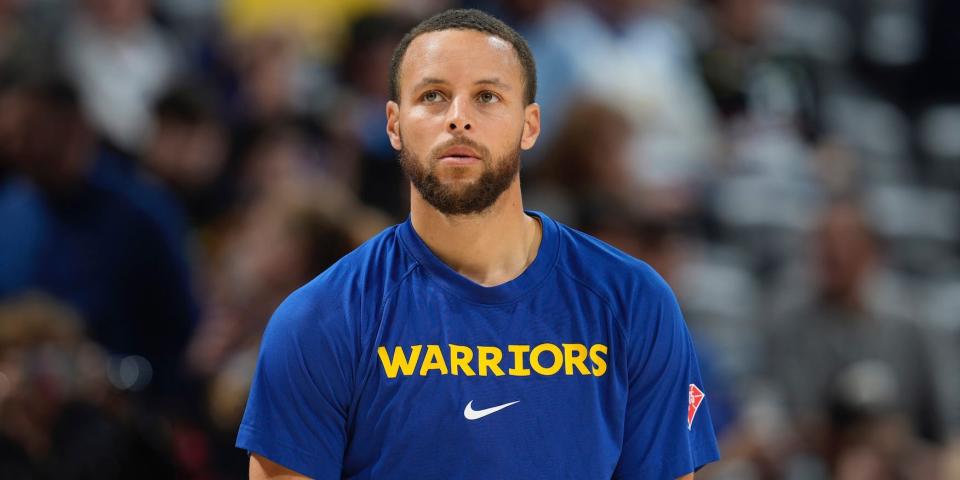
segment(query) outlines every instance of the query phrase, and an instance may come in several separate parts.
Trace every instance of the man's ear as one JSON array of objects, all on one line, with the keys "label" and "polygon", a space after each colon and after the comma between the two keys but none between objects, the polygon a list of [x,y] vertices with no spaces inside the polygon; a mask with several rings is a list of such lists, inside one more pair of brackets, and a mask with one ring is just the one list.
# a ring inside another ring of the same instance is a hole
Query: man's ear
[{"label": "man's ear", "polygon": [[402,143],[399,124],[399,105],[393,100],[387,102],[386,107],[386,117],[387,119],[386,132],[393,148],[398,151],[402,149]]},{"label": "man's ear", "polygon": [[540,106],[536,103],[531,103],[525,107],[524,118],[524,126],[520,145],[523,150],[530,150],[534,146],[539,135],[541,126],[540,111]]}]

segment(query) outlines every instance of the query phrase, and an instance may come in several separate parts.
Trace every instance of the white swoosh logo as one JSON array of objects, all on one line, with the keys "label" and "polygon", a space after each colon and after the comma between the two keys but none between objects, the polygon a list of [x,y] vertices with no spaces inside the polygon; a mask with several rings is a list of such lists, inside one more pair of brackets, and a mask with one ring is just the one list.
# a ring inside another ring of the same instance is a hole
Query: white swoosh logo
[{"label": "white swoosh logo", "polygon": [[472,399],[464,409],[464,416],[469,420],[475,420],[486,416],[501,410],[519,402],[520,401],[516,401],[480,410],[473,410],[472,405]]}]

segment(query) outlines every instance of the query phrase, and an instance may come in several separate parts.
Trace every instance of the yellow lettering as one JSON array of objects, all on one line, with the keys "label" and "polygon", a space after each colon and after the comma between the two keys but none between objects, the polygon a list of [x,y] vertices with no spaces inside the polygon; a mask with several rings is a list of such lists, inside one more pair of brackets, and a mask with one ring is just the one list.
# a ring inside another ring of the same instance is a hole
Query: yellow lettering
[{"label": "yellow lettering", "polygon": [[[563,354],[558,346],[550,343],[545,343],[536,346],[531,353],[530,358],[530,362],[533,370],[542,375],[549,376],[556,374],[563,365]],[[552,365],[548,368],[542,366],[539,357],[545,351],[550,352],[554,358]]]},{"label": "yellow lettering", "polygon": [[[535,346],[510,344],[506,351],[513,352],[514,363],[505,373],[501,365],[504,354],[501,348],[494,346],[476,346],[476,353],[471,346],[448,344],[449,357],[445,357],[440,345],[426,345],[426,350],[421,361],[424,345],[410,345],[408,354],[403,346],[394,346],[392,355],[385,346],[378,347],[377,352],[387,378],[393,379],[399,375],[410,376],[417,372],[421,376],[427,376],[433,371],[442,375],[487,376],[491,374],[495,376],[530,376],[533,372],[545,376],[555,375],[563,368],[565,375],[586,375],[601,376],[606,373],[608,366],[608,346],[601,344],[590,345],[589,350],[585,344],[576,343],[562,344],[543,343]],[[542,354],[549,352],[553,357],[552,361],[542,362]],[[470,365],[476,355],[477,361],[477,370]],[[529,354],[529,369],[524,358]],[[588,357],[592,365],[587,365]]]},{"label": "yellow lettering", "polygon": [[386,347],[382,346],[378,347],[378,355],[388,378],[395,378],[401,370],[404,376],[412,376],[423,345],[413,345],[411,348],[411,354],[409,360],[404,354],[402,346],[395,346],[393,358],[389,357]]},{"label": "yellow lettering", "polygon": [[450,353],[451,357],[450,362],[451,375],[458,375],[459,370],[462,369],[467,376],[474,376],[475,373],[469,364],[473,357],[473,352],[470,347],[452,344],[449,344]]},{"label": "yellow lettering", "polygon": [[565,375],[573,375],[573,370],[575,366],[581,375],[589,375],[590,372],[586,366],[585,362],[587,355],[587,347],[583,344],[573,344],[563,344],[564,350],[564,359]]},{"label": "yellow lettering", "polygon": [[504,372],[499,366],[503,356],[502,352],[499,348],[490,346],[477,346],[478,358],[478,368],[480,376],[487,376],[488,369],[493,372],[495,376],[503,376]]},{"label": "yellow lettering", "polygon": [[446,363],[439,345],[427,345],[427,351],[419,372],[420,376],[426,376],[430,370],[439,370],[441,374],[447,374],[448,372]]},{"label": "yellow lettering", "polygon": [[532,373],[530,370],[524,367],[523,354],[530,351],[530,345],[508,345],[508,351],[513,352],[514,354],[514,366],[508,370],[511,376],[528,376]]},{"label": "yellow lettering", "polygon": [[589,353],[590,358],[594,365],[592,371],[594,376],[601,376],[606,372],[607,366],[606,361],[599,355],[602,353],[606,355],[608,351],[607,346],[601,344],[595,344],[591,346]]}]

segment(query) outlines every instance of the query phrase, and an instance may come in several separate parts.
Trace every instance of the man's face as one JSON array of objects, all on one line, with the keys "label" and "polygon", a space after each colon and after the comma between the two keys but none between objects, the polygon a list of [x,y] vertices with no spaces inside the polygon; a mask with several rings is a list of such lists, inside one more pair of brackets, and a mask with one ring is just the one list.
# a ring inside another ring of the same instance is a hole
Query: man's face
[{"label": "man's face", "polygon": [[387,103],[388,131],[392,146],[400,151],[401,165],[422,197],[441,213],[452,215],[479,213],[489,208],[517,178],[520,150],[532,148],[539,133],[539,108],[536,104],[524,105],[523,69],[511,44],[495,36],[471,30],[446,30],[421,35],[411,42],[401,64],[399,102]]}]

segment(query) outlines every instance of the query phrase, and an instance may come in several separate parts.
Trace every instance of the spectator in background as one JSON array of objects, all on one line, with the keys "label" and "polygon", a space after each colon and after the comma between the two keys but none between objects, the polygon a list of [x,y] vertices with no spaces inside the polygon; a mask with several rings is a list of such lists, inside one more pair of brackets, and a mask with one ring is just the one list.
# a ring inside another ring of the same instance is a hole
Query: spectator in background
[{"label": "spectator in background", "polygon": [[154,101],[178,74],[180,58],[176,45],[150,18],[151,0],[82,0],[74,8],[78,9],[71,18],[63,35],[61,48],[66,71],[77,83],[84,107],[93,123],[115,146],[128,153],[139,153],[150,129],[150,109]]},{"label": "spectator in background", "polygon": [[289,32],[279,30],[237,40],[236,59],[240,76],[240,92],[242,96],[243,108],[242,114],[246,122],[255,125],[262,125],[273,121],[282,120],[295,114],[299,108],[305,108],[301,91],[297,82],[300,71],[303,67],[303,57],[302,46],[296,37]]},{"label": "spectator in background", "polygon": [[86,338],[82,320],[70,309],[47,297],[30,295],[0,303],[0,476],[7,480],[79,479],[172,478],[176,475],[175,466],[168,461],[169,439],[151,417],[138,414],[138,408],[117,388],[123,380],[120,365],[111,363],[101,348]]},{"label": "spectator in background", "polygon": [[[234,59],[238,76],[238,95],[233,101],[231,168],[239,175],[241,201],[257,194],[248,190],[258,184],[269,187],[272,178],[258,178],[248,174],[260,171],[259,160],[273,158],[268,163],[275,166],[284,164],[324,171],[329,176],[348,184],[354,179],[355,163],[353,157],[336,155],[336,143],[328,150],[326,127],[316,115],[319,101],[311,95],[323,86],[323,82],[309,76],[312,64],[303,49],[302,41],[288,31],[272,31],[232,40],[236,55]],[[286,147],[264,155],[258,150],[270,144]],[[272,139],[287,137],[277,143]],[[284,156],[295,161],[282,160]]]},{"label": "spectator in background", "polygon": [[[697,189],[712,201],[704,206],[713,235],[734,244],[744,252],[759,281],[764,282],[789,268],[805,244],[826,186],[818,183],[814,159],[816,143],[821,141],[823,115],[818,80],[812,73],[815,65],[789,36],[790,29],[778,24],[779,17],[791,2],[780,0],[707,0],[700,3],[706,26],[698,59],[699,74],[709,93],[709,99],[720,121],[721,136],[710,177]],[[829,162],[835,171],[841,162]]]},{"label": "spectator in background", "polygon": [[700,70],[716,109],[727,125],[733,128],[784,128],[796,131],[810,139],[820,133],[818,86],[812,72],[811,61],[784,41],[770,41],[774,34],[774,12],[781,0],[708,0],[707,15],[711,23],[710,38],[700,55]]},{"label": "spectator in background", "polygon": [[795,417],[806,448],[820,455],[837,478],[866,478],[851,475],[860,467],[876,473],[876,478],[896,478],[895,471],[909,465],[905,458],[914,458],[921,441],[938,442],[942,440],[942,412],[936,400],[926,337],[922,328],[914,319],[890,318],[870,310],[866,297],[866,283],[881,262],[880,250],[859,207],[850,200],[838,200],[826,210],[817,231],[816,240],[820,292],[812,304],[773,321],[769,356],[772,360],[769,376],[781,385]]},{"label": "spectator in background", "polygon": [[[560,49],[572,65],[574,81],[568,94],[597,98],[618,106],[627,117],[636,134],[630,143],[628,173],[632,181],[651,191],[661,191],[647,200],[668,199],[675,191],[694,187],[707,175],[716,147],[716,124],[708,95],[696,70],[694,50],[687,36],[671,16],[669,2],[662,0],[626,1],[620,0],[602,0],[589,2],[559,2],[543,17],[544,40]],[[660,205],[648,200],[644,208],[656,209]]]},{"label": "spectator in background", "polygon": [[327,172],[324,168],[326,157],[321,155],[318,147],[319,133],[311,128],[315,126],[291,119],[265,124],[248,138],[248,143],[240,153],[239,182],[244,201],[250,206],[262,199],[286,195],[326,177]]},{"label": "spectator in background", "polygon": [[216,98],[208,91],[200,87],[181,86],[168,91],[158,101],[154,107],[153,129],[146,144],[142,163],[146,169],[164,183],[178,198],[194,226],[202,227],[214,221],[226,211],[235,194],[235,172],[228,171],[229,132],[218,116]]},{"label": "spectator in background", "polygon": [[159,197],[134,195],[138,192],[151,192],[152,186],[137,182],[140,177],[98,172],[107,160],[97,154],[96,137],[83,115],[75,93],[66,83],[53,81],[28,87],[24,93],[25,111],[16,163],[23,176],[3,185],[0,225],[19,225],[4,232],[12,248],[0,251],[0,264],[21,266],[15,269],[3,268],[0,298],[29,289],[40,289],[77,308],[91,337],[115,355],[142,355],[151,363],[153,372],[152,391],[172,393],[177,382],[180,356],[197,314],[182,241],[175,226],[167,225],[163,211],[157,210]]}]

